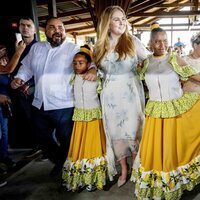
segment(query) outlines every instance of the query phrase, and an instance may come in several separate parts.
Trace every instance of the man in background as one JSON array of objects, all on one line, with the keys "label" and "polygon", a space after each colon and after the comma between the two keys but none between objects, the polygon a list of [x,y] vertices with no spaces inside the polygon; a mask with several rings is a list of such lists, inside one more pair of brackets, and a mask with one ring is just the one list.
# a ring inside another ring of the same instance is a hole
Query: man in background
[{"label": "man in background", "polygon": [[[11,92],[11,96],[13,107],[13,116],[10,120],[10,131],[14,139],[15,145],[16,145],[21,148],[33,148],[32,150],[27,157],[31,157],[42,152],[38,148],[37,136],[34,132],[32,127],[31,112],[31,106],[33,99],[33,94],[34,86],[34,77],[30,77],[32,78],[26,83],[20,87],[18,91],[12,90]],[[21,65],[21,62],[23,59],[29,52],[33,44],[34,44],[38,41],[35,39],[35,35],[36,31],[35,25],[32,19],[28,17],[24,17],[20,19],[19,24],[19,31],[22,37],[22,39],[26,45],[26,47],[24,51],[21,56],[17,66],[13,73],[11,74],[13,78],[17,73]]]}]

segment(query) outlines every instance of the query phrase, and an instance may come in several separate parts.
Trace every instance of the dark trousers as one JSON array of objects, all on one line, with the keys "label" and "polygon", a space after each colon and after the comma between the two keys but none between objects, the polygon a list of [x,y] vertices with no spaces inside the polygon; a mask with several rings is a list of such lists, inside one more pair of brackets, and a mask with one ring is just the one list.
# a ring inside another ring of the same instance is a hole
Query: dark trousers
[{"label": "dark trousers", "polygon": [[[71,136],[73,125],[72,117],[74,108],[59,109],[57,110],[44,111],[42,107],[39,111],[39,109],[32,107],[32,111],[33,123],[35,131],[38,135],[38,138],[40,147],[50,160],[57,165],[63,165],[66,159],[69,148]],[[53,133],[55,130],[55,137],[53,137]]]},{"label": "dark trousers", "polygon": [[9,144],[11,148],[34,148],[38,147],[38,143],[37,139],[36,134],[33,130],[33,126],[31,116],[32,101],[32,97],[30,95],[27,99],[23,96],[21,96],[19,91],[17,90],[10,90],[12,105],[12,110],[13,116],[9,118]]}]

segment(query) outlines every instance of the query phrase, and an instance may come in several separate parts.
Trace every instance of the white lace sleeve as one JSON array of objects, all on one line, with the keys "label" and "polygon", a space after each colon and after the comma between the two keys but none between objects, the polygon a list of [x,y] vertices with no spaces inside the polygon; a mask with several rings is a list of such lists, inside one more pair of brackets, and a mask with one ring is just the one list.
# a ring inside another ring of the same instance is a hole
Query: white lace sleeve
[{"label": "white lace sleeve", "polygon": [[151,54],[150,53],[142,43],[136,36],[133,36],[133,40],[135,45],[137,57],[138,57],[138,61],[140,62],[147,58],[147,55]]}]

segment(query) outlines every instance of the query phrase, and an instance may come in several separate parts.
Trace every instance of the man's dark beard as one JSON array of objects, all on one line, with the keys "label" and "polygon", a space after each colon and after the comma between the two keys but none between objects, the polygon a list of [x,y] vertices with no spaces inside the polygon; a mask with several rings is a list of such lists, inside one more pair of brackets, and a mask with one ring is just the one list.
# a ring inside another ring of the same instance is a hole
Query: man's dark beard
[{"label": "man's dark beard", "polygon": [[[47,37],[47,41],[54,47],[60,46],[63,42],[65,39],[63,39],[61,35],[57,33],[56,33],[52,35],[52,38],[51,38],[47,36],[45,37]],[[60,37],[60,39],[58,40],[54,40],[52,39],[55,35],[56,37],[56,35]]]}]

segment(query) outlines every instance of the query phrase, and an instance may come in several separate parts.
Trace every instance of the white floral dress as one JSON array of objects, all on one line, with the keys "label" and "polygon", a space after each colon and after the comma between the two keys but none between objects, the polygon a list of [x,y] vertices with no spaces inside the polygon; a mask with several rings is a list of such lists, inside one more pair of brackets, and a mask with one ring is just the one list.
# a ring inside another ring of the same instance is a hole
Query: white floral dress
[{"label": "white floral dress", "polygon": [[[118,161],[133,154],[138,152],[138,142],[140,137],[142,124],[144,116],[142,109],[144,101],[143,90],[142,84],[136,74],[136,68],[138,60],[138,56],[132,57],[127,57],[125,60],[117,61],[119,55],[115,52],[111,52],[105,56],[102,60],[100,64],[100,73],[102,73],[103,80],[103,88],[101,94],[101,99],[103,119],[104,127],[107,138],[107,152],[108,160],[114,169],[115,167],[111,160],[115,157]],[[145,58],[146,54],[145,53],[146,51],[140,42],[135,38],[136,43],[136,49],[140,49],[140,57],[141,59]]]},{"label": "white floral dress", "polygon": [[[196,93],[200,94],[200,82],[196,81],[195,80],[190,78],[188,81],[183,84],[183,91],[186,92],[198,92]],[[200,58],[195,59],[190,56],[186,56],[185,59],[189,65],[190,65],[195,69],[198,74],[200,74]]]}]

